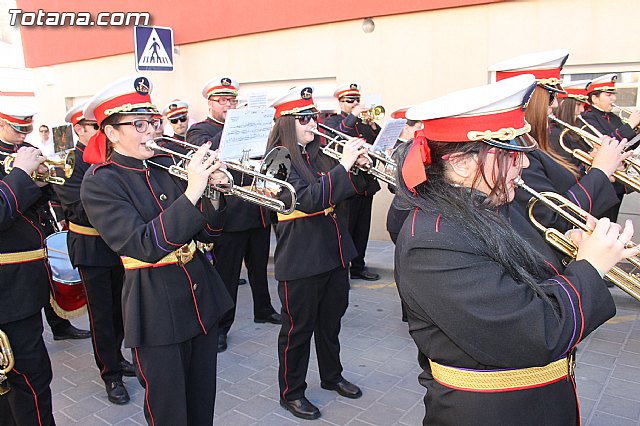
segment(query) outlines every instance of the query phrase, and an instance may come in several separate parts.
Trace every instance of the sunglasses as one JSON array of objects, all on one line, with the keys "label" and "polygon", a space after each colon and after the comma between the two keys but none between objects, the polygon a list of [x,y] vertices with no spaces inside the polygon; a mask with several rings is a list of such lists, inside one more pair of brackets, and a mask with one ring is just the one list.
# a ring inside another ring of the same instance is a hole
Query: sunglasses
[{"label": "sunglasses", "polygon": [[295,116],[295,117],[301,125],[306,125],[310,123],[312,119],[316,122],[317,122],[318,114],[309,114],[307,115],[303,115]]},{"label": "sunglasses", "polygon": [[347,103],[352,104],[356,102],[360,103],[360,98],[345,98],[341,101]]},{"label": "sunglasses", "polygon": [[553,103],[557,97],[558,92],[552,91],[548,91],[549,95],[549,105],[553,104]]},{"label": "sunglasses", "polygon": [[187,121],[187,117],[185,116],[183,117],[173,119],[169,119],[170,123],[173,124],[178,124],[176,123],[181,122],[183,123]]},{"label": "sunglasses", "polygon": [[82,125],[87,127],[91,127],[95,130],[97,130],[99,129],[99,125],[97,123],[93,123],[89,122],[87,123],[83,123]]},{"label": "sunglasses", "polygon": [[147,131],[150,124],[155,131],[159,130],[161,126],[161,119],[144,120],[146,119],[137,119],[129,122],[124,122],[114,123],[113,126],[127,125],[131,125],[135,127],[136,131],[139,133],[143,133]]}]

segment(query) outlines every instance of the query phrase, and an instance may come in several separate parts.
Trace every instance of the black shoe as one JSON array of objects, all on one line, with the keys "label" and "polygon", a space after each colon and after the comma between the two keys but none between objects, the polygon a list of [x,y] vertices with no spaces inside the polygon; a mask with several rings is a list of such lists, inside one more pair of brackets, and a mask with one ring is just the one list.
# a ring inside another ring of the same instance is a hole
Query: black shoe
[{"label": "black shoe", "polygon": [[119,362],[119,366],[121,370],[121,372],[123,376],[132,377],[136,376],[134,365],[126,360],[125,361],[124,359]]},{"label": "black shoe", "polygon": [[292,413],[296,417],[308,420],[313,420],[319,418],[321,414],[318,408],[311,403],[305,396],[303,398],[295,400],[287,401],[281,398],[280,401],[280,405],[287,410]]},{"label": "black shoe", "polygon": [[54,340],[78,339],[86,339],[91,337],[91,334],[89,330],[85,330],[79,329],[71,325],[61,332],[57,333],[53,333]]},{"label": "black shoe", "polygon": [[245,285],[247,284],[247,280],[246,279],[240,278],[238,281],[238,285]]},{"label": "black shoe", "polygon": [[358,273],[351,273],[351,279],[360,279],[368,281],[375,281],[380,279],[380,278],[379,274],[373,273],[365,269],[365,270],[362,271]]},{"label": "black shoe", "polygon": [[227,335],[225,334],[219,334],[218,337],[218,343],[217,350],[218,348],[218,353],[224,352],[227,348],[228,347],[227,342]]},{"label": "black shoe", "polygon": [[280,324],[282,323],[280,314],[274,312],[274,313],[271,314],[264,318],[254,318],[254,322],[257,323],[263,323]]},{"label": "black shoe", "polygon": [[130,399],[129,395],[122,381],[114,381],[106,384],[106,389],[109,401],[114,404],[121,405],[128,403]]},{"label": "black shoe", "polygon": [[335,391],[341,395],[348,398],[355,399],[359,398],[363,395],[361,389],[357,386],[344,379],[339,382],[334,384],[323,382],[321,382],[321,386],[323,389]]}]

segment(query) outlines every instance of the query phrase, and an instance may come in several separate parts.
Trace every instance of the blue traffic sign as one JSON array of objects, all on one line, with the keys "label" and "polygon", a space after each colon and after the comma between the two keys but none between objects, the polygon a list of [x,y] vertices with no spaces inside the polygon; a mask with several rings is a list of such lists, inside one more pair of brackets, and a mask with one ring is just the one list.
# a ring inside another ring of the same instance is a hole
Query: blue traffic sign
[{"label": "blue traffic sign", "polygon": [[166,27],[148,27],[138,26],[134,28],[134,36],[136,64],[136,71],[173,71],[174,67],[173,60],[173,29]]}]

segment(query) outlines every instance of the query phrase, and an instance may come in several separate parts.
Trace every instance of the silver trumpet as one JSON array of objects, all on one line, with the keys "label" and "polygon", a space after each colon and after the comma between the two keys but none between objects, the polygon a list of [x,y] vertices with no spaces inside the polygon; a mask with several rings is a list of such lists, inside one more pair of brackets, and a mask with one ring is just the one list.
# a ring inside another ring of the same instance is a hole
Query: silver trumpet
[{"label": "silver trumpet", "polygon": [[[266,154],[260,163],[249,161],[247,152],[246,158],[239,161],[226,161],[222,163],[227,167],[219,169],[230,179],[228,184],[219,184],[209,183],[205,189],[203,197],[215,199],[218,193],[236,196],[241,199],[283,214],[289,214],[295,210],[297,198],[295,189],[290,183],[286,182],[291,168],[291,159],[289,151],[282,147],[276,147]],[[185,180],[189,180],[186,165],[199,146],[187,142],[163,136],[146,142],[148,148],[167,153],[182,160],[176,164],[168,167],[156,164],[165,169],[171,174]],[[252,178],[251,184],[247,186],[237,185],[228,169],[236,171],[243,177],[248,176]],[[158,145],[159,140],[171,142],[188,150],[186,154]],[[282,197],[286,202],[278,198],[283,190],[288,191],[288,195]]]},{"label": "silver trumpet", "polygon": [[[373,151],[371,145],[367,144],[365,145],[369,150],[365,155],[369,160],[374,159],[378,162],[374,165],[372,160],[368,166],[354,166],[354,172],[362,171],[368,173],[389,185],[396,186],[396,175],[397,163],[386,153]],[[310,130],[310,132],[326,139],[327,143],[322,149],[323,153],[339,161],[342,159],[342,153],[346,141],[355,138],[318,122],[318,126],[326,131],[332,132],[336,137],[331,137],[317,129]]]}]

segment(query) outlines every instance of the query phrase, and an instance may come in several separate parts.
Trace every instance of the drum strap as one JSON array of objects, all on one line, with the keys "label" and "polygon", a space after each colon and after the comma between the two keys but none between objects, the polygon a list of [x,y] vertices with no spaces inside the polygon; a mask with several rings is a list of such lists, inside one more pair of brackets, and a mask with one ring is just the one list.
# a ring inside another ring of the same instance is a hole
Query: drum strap
[{"label": "drum strap", "polygon": [[21,263],[33,261],[42,259],[46,258],[46,252],[44,248],[29,251],[10,253],[0,253],[0,265]]},{"label": "drum strap", "polygon": [[527,389],[545,386],[566,378],[570,374],[571,366],[570,367],[571,357],[566,357],[541,367],[533,367],[517,369],[493,370],[475,370],[452,367],[439,364],[429,359],[432,376],[439,383],[444,386],[455,389],[473,392],[503,392]]},{"label": "drum strap", "polygon": [[174,264],[178,264],[182,266],[189,262],[193,257],[196,250],[196,243],[192,241],[188,244],[186,244],[173,252],[165,256],[156,263],[149,263],[141,261],[131,257],[123,256],[121,258],[123,263],[124,269],[128,270],[144,268],[159,267]]},{"label": "drum strap", "polygon": [[69,230],[77,234],[89,236],[100,236],[99,232],[94,228],[80,225],[70,222],[69,223]]}]

